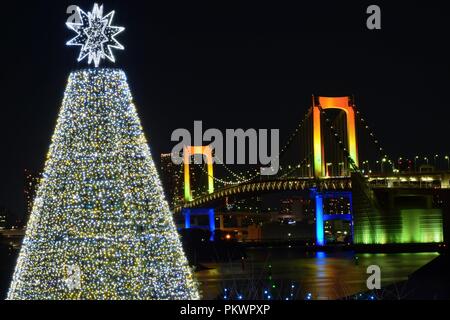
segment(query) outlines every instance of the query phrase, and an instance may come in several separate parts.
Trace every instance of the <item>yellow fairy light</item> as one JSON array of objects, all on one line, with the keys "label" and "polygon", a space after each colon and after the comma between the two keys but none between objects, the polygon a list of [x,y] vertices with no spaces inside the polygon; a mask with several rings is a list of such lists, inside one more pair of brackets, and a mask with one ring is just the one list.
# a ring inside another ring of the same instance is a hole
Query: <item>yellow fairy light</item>
[{"label": "yellow fairy light", "polygon": [[74,72],[70,75],[62,106],[46,162],[43,178],[39,186],[24,240],[8,295],[8,299],[199,299],[197,285],[184,253],[146,140],[134,105],[124,72],[116,69],[88,69]]}]

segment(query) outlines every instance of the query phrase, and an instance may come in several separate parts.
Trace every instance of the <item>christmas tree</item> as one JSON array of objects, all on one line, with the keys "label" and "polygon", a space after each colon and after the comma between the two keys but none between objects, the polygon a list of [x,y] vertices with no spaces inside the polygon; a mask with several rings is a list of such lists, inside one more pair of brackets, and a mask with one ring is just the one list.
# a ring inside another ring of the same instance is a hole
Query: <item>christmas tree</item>
[{"label": "christmas tree", "polygon": [[[94,68],[72,72],[69,77],[62,106],[47,158],[43,178],[39,186],[7,299],[199,299],[199,293],[186,259],[145,137],[134,105],[124,72],[116,69]],[[110,26],[112,14],[103,17],[102,8],[95,5],[92,13],[86,14],[80,10],[81,21],[75,31],[80,31],[87,18],[97,20],[98,26],[107,33],[106,25]],[[108,56],[101,51],[111,52],[108,46],[92,46],[88,53],[90,61],[98,62]],[[123,29],[119,28],[106,35],[111,39]],[[92,44],[94,40],[89,36],[84,40]],[[96,24],[91,21],[90,28]]]}]

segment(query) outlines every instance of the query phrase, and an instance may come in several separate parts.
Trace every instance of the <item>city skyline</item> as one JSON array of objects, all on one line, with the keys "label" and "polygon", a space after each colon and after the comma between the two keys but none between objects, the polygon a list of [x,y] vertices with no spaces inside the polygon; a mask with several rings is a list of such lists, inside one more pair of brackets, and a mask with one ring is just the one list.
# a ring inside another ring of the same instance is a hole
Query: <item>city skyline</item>
[{"label": "city skyline", "polygon": [[[442,13],[429,7],[421,8],[422,22],[405,26],[406,20],[419,14],[417,7],[401,8],[391,5],[383,7],[383,30],[370,31],[365,28],[366,15],[363,6],[340,5],[340,16],[334,15],[335,5],[306,5],[299,13],[271,12],[266,6],[242,8],[233,24],[229,22],[227,7],[215,14],[215,18],[196,14],[195,8],[176,8],[138,3],[125,7],[124,3],[104,1],[105,7],[121,11],[123,15],[116,17],[118,25],[128,25],[120,38],[127,48],[126,53],[118,52],[115,66],[126,70],[135,98],[152,151],[156,154],[169,152],[173,144],[170,140],[170,133],[177,128],[190,129],[194,120],[203,120],[209,127],[226,128],[279,128],[282,144],[310,105],[311,94],[334,96],[354,95],[356,104],[389,152],[401,156],[432,157],[435,153],[444,156],[449,150],[437,137],[446,135],[446,75],[450,70],[447,49],[441,41],[444,20],[439,18]],[[9,28],[5,35],[11,50],[2,52],[3,61],[10,61],[4,67],[3,80],[7,107],[2,110],[2,119],[8,119],[1,129],[5,155],[2,159],[2,167],[6,169],[0,195],[0,203],[19,216],[25,209],[23,203],[23,169],[37,171],[43,168],[52,130],[61,104],[66,76],[70,69],[86,68],[87,64],[74,62],[75,52],[63,45],[73,35],[62,27],[68,16],[65,12],[70,2],[32,4],[23,17],[32,25],[39,20],[40,31],[45,29],[46,37],[10,17],[6,17]],[[323,17],[323,22],[319,27],[313,23],[318,16]],[[14,4],[8,4],[11,12],[19,10]],[[90,2],[80,1],[80,7]],[[252,15],[253,9],[262,15]],[[206,33],[204,25],[210,25]],[[44,14],[48,19],[39,19]]]}]

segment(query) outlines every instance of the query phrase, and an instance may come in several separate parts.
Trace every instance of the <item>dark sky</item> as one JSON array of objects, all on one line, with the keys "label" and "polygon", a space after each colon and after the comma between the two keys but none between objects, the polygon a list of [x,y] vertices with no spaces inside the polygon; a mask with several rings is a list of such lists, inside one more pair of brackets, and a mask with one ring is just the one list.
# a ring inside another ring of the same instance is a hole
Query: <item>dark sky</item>
[{"label": "dark sky", "polygon": [[[158,154],[171,150],[170,133],[177,128],[192,128],[194,120],[203,120],[206,127],[227,128],[280,128],[282,138],[290,134],[309,107],[311,94],[337,96],[354,94],[358,108],[368,120],[390,154],[401,155],[448,153],[450,53],[448,47],[450,40],[449,11],[442,7],[443,1],[422,1],[420,5],[410,1],[369,2],[359,1],[311,1],[314,5],[298,0],[301,5],[291,6],[276,1],[243,5],[242,2],[209,1],[215,5],[186,2],[116,0],[103,2],[106,12],[116,10],[115,23],[127,28],[117,39],[126,47],[126,51],[115,51],[116,66],[125,70],[145,130],[156,159]],[[10,1],[2,4],[0,116],[1,157],[0,204],[19,215],[23,212],[23,172],[25,168],[40,170],[44,162],[69,73],[73,70],[87,66],[86,62],[76,63],[79,47],[66,47],[64,43],[75,35],[65,27],[67,6],[75,3],[88,12],[92,9],[93,1]],[[382,30],[370,31],[365,28],[367,6],[373,3],[380,4],[382,11]]]}]

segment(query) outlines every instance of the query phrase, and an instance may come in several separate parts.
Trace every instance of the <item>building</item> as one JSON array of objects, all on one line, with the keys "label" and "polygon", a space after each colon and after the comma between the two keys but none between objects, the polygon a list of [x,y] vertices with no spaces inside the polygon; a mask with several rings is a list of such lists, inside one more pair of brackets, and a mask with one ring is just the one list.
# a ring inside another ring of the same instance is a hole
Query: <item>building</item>
[{"label": "building", "polygon": [[298,220],[303,220],[303,199],[299,197],[294,197],[290,198],[286,198],[281,200],[280,205],[280,214],[289,215],[294,215],[298,216]]},{"label": "building", "polygon": [[[325,236],[328,243],[337,242],[350,242],[352,231],[352,229],[350,221],[346,221],[339,219],[334,220],[325,221],[324,228]],[[324,201],[324,212],[328,215],[346,215],[351,214],[351,204],[349,199],[345,197],[339,197],[335,198],[329,198]]]},{"label": "building", "polygon": [[314,203],[312,203],[310,199],[299,196],[294,196],[287,198],[281,198],[279,206],[280,206],[279,213],[281,217],[289,217],[290,215],[291,220],[298,222],[304,222],[313,223],[315,218],[314,211]]},{"label": "building", "polygon": [[260,213],[261,211],[261,198],[256,196],[252,197],[250,197],[243,199],[233,199],[227,198],[226,201],[226,205],[227,211],[243,211],[251,213]]},{"label": "building", "polygon": [[171,209],[179,205],[183,202],[183,166],[174,164],[172,161],[170,152],[167,154],[161,154],[161,167],[160,169],[163,188],[168,202]]},{"label": "building", "polygon": [[5,208],[1,207],[0,208],[0,230],[6,229],[7,225],[7,210]]},{"label": "building", "polygon": [[[184,168],[183,164],[174,164],[171,158],[171,153],[161,155],[160,161],[161,165],[160,175],[167,200],[171,209],[184,203]],[[189,170],[191,191],[192,197],[197,197],[208,193],[208,174],[203,165],[205,164],[192,164]]]},{"label": "building", "polygon": [[18,226],[25,224],[31,214],[32,208],[38,185],[40,181],[40,174],[33,173],[31,170],[25,169],[24,174],[24,188],[23,190],[24,194],[25,206],[26,213],[23,221],[15,221]]}]

